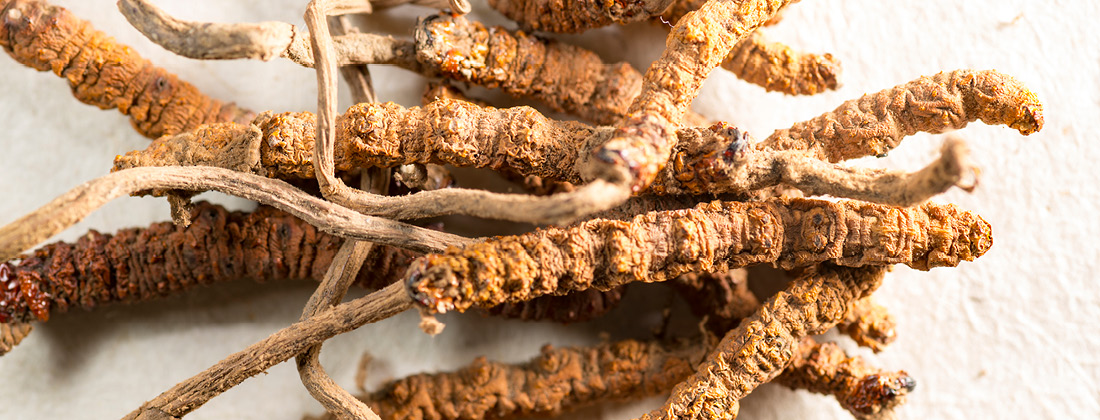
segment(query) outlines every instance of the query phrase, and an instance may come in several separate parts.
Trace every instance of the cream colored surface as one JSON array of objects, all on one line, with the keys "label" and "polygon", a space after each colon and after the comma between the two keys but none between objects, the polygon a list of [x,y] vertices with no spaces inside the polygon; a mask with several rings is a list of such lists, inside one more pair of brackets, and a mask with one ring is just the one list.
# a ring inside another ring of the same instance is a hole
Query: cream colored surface
[{"label": "cream colored surface", "polygon": [[[920,383],[900,418],[973,419],[1100,418],[1100,293],[1096,286],[1100,238],[1100,149],[1097,145],[1100,99],[1100,4],[1089,1],[946,1],[806,0],[794,6],[770,35],[801,49],[834,53],[844,64],[841,90],[809,98],[788,97],[742,83],[725,71],[715,71],[694,105],[696,112],[744,127],[759,137],[830,109],[845,100],[943,70],[992,67],[1021,79],[1045,102],[1046,128],[1027,139],[1006,128],[975,124],[957,133],[970,141],[974,159],[982,168],[981,185],[972,195],[956,190],[938,198],[981,213],[995,228],[995,247],[976,262],[925,273],[898,267],[877,296],[900,318],[899,340],[879,356],[863,352],[883,367],[908,370]],[[217,286],[162,302],[58,315],[0,361],[0,418],[118,418],[177,382],[296,320],[312,285],[239,285]],[[1,193],[0,223],[7,223],[76,185],[106,172],[114,155],[148,144],[117,111],[101,111],[74,101],[63,79],[23,67],[5,56],[0,58]],[[444,316],[448,329],[434,340],[417,331],[415,315],[407,314],[329,341],[321,359],[340,384],[353,389],[355,364],[364,350],[375,356],[367,386],[418,371],[456,368],[478,355],[509,361],[527,360],[545,342],[561,345],[595,342],[602,330],[633,323],[637,332],[657,324],[661,298],[648,303],[638,294],[630,302],[649,308],[616,313],[608,322],[567,327],[481,319],[477,316]],[[197,62],[174,56],[149,43],[127,25],[111,1],[56,1],[212,95],[257,110],[313,110],[316,105],[314,72],[280,60],[268,62]],[[322,410],[303,389],[291,364],[280,365],[212,401],[187,418],[296,419]],[[224,21],[284,20],[300,24],[305,1],[159,1],[154,2],[181,18]],[[836,419],[849,417],[830,399],[766,384],[743,403],[741,419]],[[660,53],[664,31],[642,24],[567,38],[600,51],[608,60],[627,59],[642,68]],[[168,219],[168,207],[161,199],[118,199],[55,239],[72,240],[90,228],[106,231]],[[918,134],[884,159],[871,159],[857,164],[915,170],[933,159],[942,137]],[[415,106],[424,80],[399,69],[372,68],[380,98]],[[363,29],[404,34],[424,8],[401,8]],[[660,398],[633,405],[616,405],[584,412],[584,417],[629,418],[661,404]],[[505,23],[480,1],[474,5],[483,19]],[[242,209],[250,204],[217,197]]]}]

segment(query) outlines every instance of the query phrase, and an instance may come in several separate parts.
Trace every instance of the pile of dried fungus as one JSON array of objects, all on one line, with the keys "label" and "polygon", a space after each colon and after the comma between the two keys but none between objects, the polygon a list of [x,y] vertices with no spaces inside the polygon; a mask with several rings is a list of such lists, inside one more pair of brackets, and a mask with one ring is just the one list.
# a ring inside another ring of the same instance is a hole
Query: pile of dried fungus
[{"label": "pile of dried fungus", "polygon": [[[312,279],[321,282],[298,322],[142,404],[126,418],[178,418],[271,365],[295,358],[304,386],[337,419],[497,419],[559,414],[582,406],[668,394],[667,402],[644,418],[735,419],[741,398],[766,381],[832,396],[857,418],[889,418],[916,384],[904,371],[889,372],[810,337],[835,327],[877,352],[895,340],[894,318],[870,297],[894,263],[922,270],[973,261],[992,246],[991,227],[977,213],[925,200],[957,185],[972,172],[962,140],[946,140],[940,159],[913,173],[844,167],[842,160],[882,155],[916,132],[942,133],[978,120],[1030,134],[1043,127],[1042,104],[1020,81],[995,71],[957,70],[927,76],[840,104],[837,109],[758,140],[727,122],[712,123],[688,110],[707,75],[719,66],[769,91],[803,96],[837,88],[841,64],[830,54],[805,53],[766,38],[760,27],[776,24],[792,0],[633,0],[624,2],[489,0],[489,4],[523,30],[487,26],[463,16],[467,2],[435,0],[355,2],[312,0],[306,8],[306,29],[285,23],[219,24],[178,20],[144,0],[120,0],[119,9],[136,28],[172,52],[198,59],[286,59],[316,69],[320,94],[317,112],[255,113],[208,96],[68,12],[41,0],[0,0],[0,45],[19,63],[66,78],[77,100],[128,114],[137,132],[154,140],[147,149],[120,154],[110,175],[88,182],[0,231],[0,312],[0,354],[12,351],[36,324],[68,309],[153,299],[228,280]],[[546,348],[528,362],[510,365],[480,358],[458,371],[416,374],[357,397],[337,386],[316,361],[323,340],[414,307],[421,313],[424,332],[439,333],[435,313],[479,308],[489,315],[569,323],[594,319],[615,308],[631,283],[664,282],[689,303],[702,328],[698,335],[641,337],[588,347]],[[572,32],[644,20],[673,23],[664,52],[645,72],[539,33]],[[32,247],[104,203],[126,193],[168,196],[174,221],[107,234],[91,231],[75,242]],[[376,101],[368,65],[394,65],[433,80],[422,107]],[[416,220],[452,213],[543,224],[526,235],[466,239]],[[404,2],[450,10],[424,16],[404,34],[365,34],[350,26],[346,14],[369,13]],[[529,188],[529,194],[502,194],[456,187],[443,165],[490,169]],[[583,121],[557,121],[528,106],[501,108],[470,98],[447,80],[497,89]],[[786,270],[794,279],[772,297],[752,294],[745,268],[759,263]],[[259,201],[261,208],[243,214],[189,199],[211,189]],[[346,80],[358,104],[338,115],[335,102],[338,73]],[[352,283],[377,291],[341,304]],[[839,201],[809,198],[828,193]]]}]

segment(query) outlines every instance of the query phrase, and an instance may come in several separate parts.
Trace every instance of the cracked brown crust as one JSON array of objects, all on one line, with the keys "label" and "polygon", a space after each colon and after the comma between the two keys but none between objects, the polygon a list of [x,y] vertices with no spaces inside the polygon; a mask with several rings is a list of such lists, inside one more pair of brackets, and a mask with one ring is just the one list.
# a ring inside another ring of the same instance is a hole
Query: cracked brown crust
[{"label": "cracked brown crust", "polygon": [[957,70],[921,77],[908,83],[847,101],[835,110],[775,132],[757,145],[757,149],[804,150],[817,159],[834,162],[866,156],[882,156],[895,147],[907,136],[920,132],[939,133],[964,127],[970,122],[980,120],[989,125],[1004,124],[1026,135],[1039,131],[1043,125],[1043,108],[1036,95],[1025,87],[1019,80],[993,70]]},{"label": "cracked brown crust", "polygon": [[911,208],[899,208],[853,201],[831,201],[796,199],[773,199],[761,203],[711,202],[686,210],[647,213],[626,221],[592,219],[568,228],[545,228],[529,234],[496,238],[439,254],[429,254],[415,261],[406,275],[406,284],[413,299],[426,309],[437,312],[491,306],[510,301],[524,301],[541,295],[562,294],[591,288],[606,290],[632,282],[661,282],[689,272],[714,272],[768,262],[784,268],[801,267],[827,262],[853,267],[902,263],[921,270],[954,265],[980,256],[991,246],[991,227],[981,217],[951,205],[927,204]]},{"label": "cracked brown crust", "polygon": [[713,334],[720,336],[733,329],[744,319],[754,314],[761,304],[757,297],[748,288],[747,272],[743,268],[712,273],[689,273],[678,277],[668,284],[687,301],[693,314],[697,317],[706,319],[704,326]]},{"label": "cracked brown crust", "polygon": [[[0,277],[0,322],[37,320],[46,322],[52,312],[64,312],[73,307],[89,310],[101,305],[117,302],[130,303],[171,295],[201,285],[241,279],[251,279],[264,282],[288,279],[321,279],[343,240],[325,233],[293,216],[269,207],[262,207],[252,212],[230,212],[219,206],[202,202],[195,205],[190,226],[181,229],[170,222],[155,223],[146,228],[123,229],[112,235],[90,231],[74,243],[59,242],[45,246],[24,257],[21,261],[0,265],[0,270],[10,274]],[[376,246],[367,259],[356,283],[370,289],[379,289],[400,278],[417,253],[392,247]]]},{"label": "cracked brown crust", "polygon": [[225,121],[245,122],[252,118],[251,112],[206,96],[195,87],[138,55],[132,48],[118,43],[104,33],[94,29],[89,22],[79,19],[65,9],[34,0],[12,0],[5,2],[0,10],[0,45],[18,62],[41,71],[50,70],[69,81],[74,96],[80,101],[103,109],[116,108],[122,113],[129,116],[135,129],[144,136],[154,138],[187,130],[204,124]]},{"label": "cracked brown crust", "polygon": [[907,394],[915,389],[917,382],[904,371],[890,372],[873,366],[860,357],[850,357],[834,343],[817,343],[808,337],[803,339],[787,369],[775,380],[779,383],[794,388],[804,389],[821,394],[834,396],[842,406],[857,418],[867,420],[890,419],[894,409],[905,402]]}]

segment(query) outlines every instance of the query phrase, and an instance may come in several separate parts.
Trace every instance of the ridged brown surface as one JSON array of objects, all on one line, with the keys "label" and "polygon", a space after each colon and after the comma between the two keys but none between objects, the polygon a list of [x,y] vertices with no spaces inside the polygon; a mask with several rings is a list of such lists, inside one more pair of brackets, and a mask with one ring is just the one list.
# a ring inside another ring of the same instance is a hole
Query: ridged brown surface
[{"label": "ridged brown surface", "polygon": [[578,47],[500,28],[489,28],[460,16],[436,15],[422,19],[416,29],[417,57],[421,63],[434,67],[449,78],[493,88],[498,87],[513,96],[530,97],[549,106],[556,111],[567,112],[594,123],[604,125],[617,123],[622,118],[631,102],[640,93],[642,74],[625,62],[607,64],[594,52]]},{"label": "ridged brown surface", "polygon": [[576,33],[613,24],[623,24],[646,19],[666,8],[673,0],[618,0],[614,1],[604,0],[489,0],[489,5],[505,16],[518,23],[525,29],[558,33]]},{"label": "ridged brown surface", "polygon": [[846,410],[850,412],[858,419],[874,420],[893,418],[893,409],[905,402],[907,394],[915,389],[917,383],[905,371],[889,372],[872,366],[860,357],[849,357],[834,343],[825,343],[819,344],[809,338],[804,338],[787,370],[776,379],[779,383],[795,388],[805,389],[816,393],[834,396]]},{"label": "ridged brown surface", "polygon": [[1039,131],[1043,125],[1042,105],[1036,95],[1015,78],[995,71],[957,70],[919,78],[914,81],[846,102],[833,111],[775,132],[757,145],[758,149],[805,150],[817,158],[834,162],[866,156],[882,156],[898,145],[904,137],[920,132],[939,133],[964,127],[969,123],[980,119],[988,125],[1004,124],[1026,135]]},{"label": "ridged brown surface", "polygon": [[758,29],[736,45],[720,66],[735,74],[741,79],[764,88],[769,92],[776,91],[792,95],[812,95],[837,88],[840,71],[840,63],[829,54],[816,54],[797,51],[782,43],[769,41]]},{"label": "ridged brown surface", "polygon": [[668,401],[660,408],[644,416],[646,420],[667,419],[733,419],[737,417],[740,400],[758,386],[778,376],[792,360],[802,337],[822,333],[837,323],[843,316],[851,302],[870,294],[881,282],[885,269],[881,267],[850,268],[820,265],[797,278],[765,303],[756,313],[729,332],[690,378],[677,385]]},{"label": "ridged brown surface", "polygon": [[633,191],[643,190],[652,182],[668,162],[676,142],[675,130],[713,69],[717,68],[737,43],[766,22],[792,0],[755,0],[749,1],[718,0],[708,2],[695,12],[687,15],[676,24],[666,41],[666,48],[662,56],[652,63],[643,77],[641,92],[633,99],[626,116],[608,141],[594,155],[604,163],[592,170],[598,177],[609,180],[624,179]]},{"label": "ridged brown surface", "polygon": [[508,364],[492,362],[480,357],[470,365],[454,372],[415,375],[389,383],[363,399],[384,419],[436,420],[525,418],[531,416],[549,416],[594,403],[640,398],[665,392],[691,373],[700,353],[695,346],[626,340],[592,347],[554,348],[546,345],[538,357],[524,364]]},{"label": "ridged brown surface", "polygon": [[135,51],[93,28],[89,22],[79,19],[65,9],[34,0],[11,0],[2,2],[0,9],[0,45],[18,62],[41,71],[51,70],[68,81],[76,98],[82,102],[105,109],[114,108],[129,116],[136,130],[146,137],[154,138],[187,130],[208,123],[227,121],[247,122],[252,116],[251,112],[206,96],[195,87],[138,55]]},{"label": "ridged brown surface", "polygon": [[459,249],[453,248],[441,254],[429,254],[412,263],[405,282],[413,299],[433,312],[464,311],[471,306],[487,307],[552,294],[563,294],[591,288],[606,290],[635,281],[648,282],[666,281],[689,272],[713,272],[763,263],[773,263],[783,268],[803,267],[825,262],[849,266],[904,264],[923,270],[941,266],[953,266],[980,256],[991,246],[991,226],[977,215],[952,206],[928,203],[915,208],[899,208],[852,201],[835,202],[799,199],[773,199],[763,202],[711,202],[686,210],[647,213],[626,221],[593,219],[568,228],[547,228],[523,235],[496,238]]},{"label": "ridged brown surface", "polygon": [[[287,279],[321,279],[342,241],[290,215],[268,207],[262,207],[251,213],[230,212],[219,206],[199,202],[192,213],[190,226],[181,229],[170,222],[157,223],[145,228],[124,229],[111,236],[92,231],[73,243],[53,243],[38,249],[17,263],[3,264],[0,270],[9,270],[10,275],[0,277],[0,322],[40,320],[45,322],[53,312],[63,312],[73,307],[91,309],[99,305],[117,302],[130,303],[171,295],[199,285],[241,279],[272,281]],[[365,263],[356,283],[371,289],[384,287],[399,278],[416,254],[393,247],[377,246]]]},{"label": "ridged brown surface", "polygon": [[[335,170],[345,172],[364,167],[392,167],[414,163],[486,168],[570,183],[582,183],[580,156],[590,150],[611,132],[607,129],[595,128],[578,122],[551,120],[530,107],[493,108],[453,99],[439,99],[424,106],[407,108],[391,103],[354,105],[336,119]],[[192,131],[156,139],[147,149],[129,152],[115,159],[114,170],[145,166],[206,165],[260,174],[279,179],[292,180],[313,177],[312,154],[315,132],[315,115],[307,112],[293,113],[262,113],[249,125],[230,123],[204,125]],[[751,140],[747,133],[720,122],[708,127],[682,128],[676,133],[681,142],[674,149],[672,162],[649,191],[658,194],[720,194],[725,189],[736,189],[740,184],[728,182],[727,172],[739,161],[722,158],[750,148]]]}]

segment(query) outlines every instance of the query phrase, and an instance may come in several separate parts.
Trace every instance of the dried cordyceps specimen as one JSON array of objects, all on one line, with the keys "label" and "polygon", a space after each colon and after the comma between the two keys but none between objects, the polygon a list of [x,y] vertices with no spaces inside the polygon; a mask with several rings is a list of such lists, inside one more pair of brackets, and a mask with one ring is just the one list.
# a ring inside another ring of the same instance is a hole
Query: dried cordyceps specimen
[{"label": "dried cordyceps specimen", "polygon": [[[113,235],[91,231],[74,243],[59,242],[41,247],[16,265],[0,264],[0,272],[11,273],[0,278],[0,322],[16,321],[47,320],[51,312],[66,311],[72,306],[87,309],[113,302],[137,302],[180,292],[198,285],[242,279],[273,281],[284,279],[321,279],[343,240],[325,233],[293,216],[269,207],[262,207],[251,213],[230,212],[219,206],[199,202],[194,208],[191,226],[180,228],[169,222],[156,223],[146,228],[123,229]],[[360,272],[356,283],[368,289],[380,289],[399,278],[417,254],[394,247],[377,246],[363,264],[369,268]]]},{"label": "dried cordyceps specimen", "polygon": [[668,8],[676,0],[634,0],[612,1],[576,0],[489,0],[489,5],[508,18],[519,23],[526,30],[566,33],[581,32],[590,29],[616,24],[624,24],[644,20],[656,15]]},{"label": "dried cordyceps specimen", "polygon": [[957,70],[918,79],[902,85],[848,101],[833,111],[775,132],[756,147],[786,150],[804,150],[819,159],[835,162],[871,155],[882,156],[899,144],[903,138],[918,132],[938,133],[964,127],[970,122],[980,120],[991,125],[1004,124],[1026,135],[1039,131],[1043,124],[1042,105],[1034,94],[1015,78],[995,71]]},{"label": "dried cordyceps specimen", "polygon": [[853,303],[849,309],[847,317],[838,325],[838,329],[846,333],[858,344],[869,348],[876,352],[881,351],[896,339],[896,321],[886,308],[876,303],[871,296]]},{"label": "dried cordyceps specimen", "polygon": [[757,386],[769,381],[781,373],[792,360],[802,337],[823,333],[841,320],[851,302],[866,296],[879,286],[886,268],[873,266],[860,268],[835,267],[822,264],[809,270],[771,298],[753,315],[727,334],[691,377],[677,385],[668,401],[660,408],[644,416],[646,420],[688,418],[733,419],[737,416],[740,400]]},{"label": "dried cordyceps specimen", "polygon": [[799,199],[774,199],[757,203],[713,202],[688,210],[647,213],[630,221],[590,220],[569,228],[547,228],[525,235],[498,238],[418,259],[408,271],[406,284],[415,301],[434,312],[463,311],[472,306],[487,307],[510,301],[522,301],[546,294],[560,294],[592,288],[604,290],[635,281],[649,282],[666,281],[688,272],[714,272],[761,263],[773,263],[784,268],[806,266],[828,261],[847,266],[902,264],[921,270],[967,262],[985,253],[991,244],[990,225],[978,216],[952,206],[929,203],[913,208],[898,208],[853,201],[835,202]]},{"label": "dried cordyceps specimen", "polygon": [[737,2],[730,0],[714,0],[706,3],[698,11],[688,14],[675,25],[666,41],[666,49],[659,59],[652,64],[644,76],[641,94],[635,97],[628,111],[628,116],[608,141],[592,154],[599,163],[592,170],[593,176],[633,191],[643,190],[649,185],[668,162],[676,142],[674,130],[679,124],[710,72],[719,65],[734,46],[788,4],[791,0],[757,0]]},{"label": "dried cordyceps specimen", "polygon": [[625,62],[607,64],[594,52],[578,47],[500,28],[489,28],[460,16],[442,14],[424,18],[418,23],[415,35],[418,61],[453,79],[501,89],[514,96],[532,97],[556,110],[570,113],[598,124],[615,124],[623,118],[630,103],[641,91],[642,74]]},{"label": "dried cordyceps specimen", "polygon": [[[810,95],[837,88],[840,63],[828,54],[822,55],[798,52],[781,43],[769,41],[757,30],[735,45],[721,65],[743,80],[763,87],[769,91],[777,91],[794,95]],[[663,23],[675,23],[687,13],[698,9],[704,1],[675,1],[661,0],[622,2],[606,2],[580,1],[568,5],[546,0],[491,0],[490,5],[525,28],[551,32],[578,32],[615,23],[621,24],[646,19],[659,13]],[[775,24],[774,18],[764,24]]]},{"label": "dried cordyceps specimen", "polygon": [[[362,167],[390,167],[413,163],[436,163],[509,170],[548,179],[579,183],[588,162],[583,153],[611,133],[608,129],[597,129],[580,123],[550,120],[527,106],[503,109],[481,107],[467,102],[442,99],[423,107],[405,108],[393,103],[355,105],[336,120],[334,164],[337,171],[352,171]],[[679,143],[669,164],[648,191],[660,194],[745,194],[782,183],[812,194],[824,194],[897,205],[914,205],[957,184],[970,169],[964,143],[952,140],[946,143],[940,160],[913,174],[844,167],[806,158],[801,151],[755,150],[748,134],[722,123],[703,128],[685,128],[678,130]],[[209,165],[285,179],[312,177],[312,155],[315,119],[311,113],[262,113],[249,126],[233,123],[208,124],[188,133],[157,139],[146,150],[131,152],[116,158],[114,170],[143,166],[182,165]],[[499,217],[523,217],[521,213]]]},{"label": "dried cordyceps specimen", "polygon": [[74,16],[65,9],[37,0],[9,0],[3,2],[0,11],[0,45],[18,62],[41,71],[50,70],[69,81],[74,95],[78,100],[104,109],[115,108],[130,117],[136,130],[147,137],[154,138],[187,130],[203,124],[222,121],[249,121],[253,115],[231,103],[224,103],[206,96],[195,87],[143,58],[129,47],[118,43],[105,34],[93,28],[90,23]]},{"label": "dried cordyceps specimen", "polygon": [[792,358],[792,362],[782,374],[775,379],[780,383],[795,388],[807,389],[812,392],[835,396],[842,406],[858,419],[874,420],[892,418],[892,410],[905,402],[907,394],[915,389],[917,383],[905,371],[887,372],[869,365],[866,361],[859,357],[849,357],[834,343],[825,343],[819,344],[807,337],[801,343]]},{"label": "dried cordyceps specimen", "polygon": [[598,402],[640,398],[665,392],[691,373],[701,354],[699,346],[627,340],[591,347],[554,348],[546,345],[538,357],[525,364],[514,365],[492,362],[480,357],[474,363],[455,372],[415,375],[393,382],[363,398],[383,419],[450,419],[511,418],[559,414],[563,411]]},{"label": "dried cordyceps specimen", "polygon": [[769,91],[777,91],[792,95],[811,95],[835,89],[839,86],[840,63],[829,54],[816,54],[797,51],[783,43],[769,41],[759,30],[749,34],[747,38],[738,43],[720,65],[744,80],[762,87]]}]

